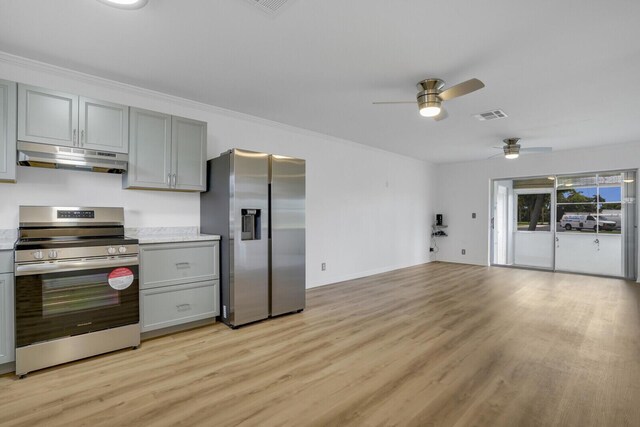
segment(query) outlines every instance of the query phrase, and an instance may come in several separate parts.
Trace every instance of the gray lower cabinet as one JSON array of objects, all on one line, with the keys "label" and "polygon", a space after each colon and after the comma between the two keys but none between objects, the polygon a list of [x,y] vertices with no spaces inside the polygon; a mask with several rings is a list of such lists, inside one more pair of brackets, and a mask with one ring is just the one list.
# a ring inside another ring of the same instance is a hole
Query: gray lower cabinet
[{"label": "gray lower cabinet", "polygon": [[17,83],[4,80],[0,80],[0,182],[15,182],[16,178],[16,115]]},{"label": "gray lower cabinet", "polygon": [[0,365],[11,362],[15,360],[14,321],[14,278],[12,270],[13,268],[13,251],[0,251]]},{"label": "gray lower cabinet", "polygon": [[209,318],[214,318],[219,315],[219,241],[199,241],[196,242],[149,244],[140,245],[140,301],[142,332],[146,332]]},{"label": "gray lower cabinet", "polygon": [[130,129],[129,138],[130,144],[129,171],[123,175],[123,188],[154,189],[180,191],[205,191],[207,128],[207,123],[142,109],[130,108]]},{"label": "gray lower cabinet", "polygon": [[219,280],[199,282],[194,283],[141,290],[142,309],[141,314],[142,332],[146,332],[209,318],[215,318],[219,313]]}]

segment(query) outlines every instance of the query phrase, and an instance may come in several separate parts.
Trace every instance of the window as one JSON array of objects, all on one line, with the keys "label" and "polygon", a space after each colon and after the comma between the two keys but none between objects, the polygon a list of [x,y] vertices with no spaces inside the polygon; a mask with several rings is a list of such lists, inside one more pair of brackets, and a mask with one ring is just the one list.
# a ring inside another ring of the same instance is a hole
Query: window
[{"label": "window", "polygon": [[556,230],[567,232],[598,232],[610,234],[620,234],[622,226],[622,189],[623,181],[621,173],[608,173],[604,174],[582,175],[558,177],[556,198],[557,212],[557,219]]},{"label": "window", "polygon": [[551,223],[551,193],[539,193],[537,194],[517,194],[517,231],[551,231],[550,225]]}]

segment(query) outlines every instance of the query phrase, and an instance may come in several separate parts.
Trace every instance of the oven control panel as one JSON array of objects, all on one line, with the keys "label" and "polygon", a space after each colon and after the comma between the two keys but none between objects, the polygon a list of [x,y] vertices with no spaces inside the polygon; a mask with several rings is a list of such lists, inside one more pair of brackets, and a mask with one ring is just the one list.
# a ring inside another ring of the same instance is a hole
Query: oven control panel
[{"label": "oven control panel", "polygon": [[85,219],[95,219],[95,210],[57,210],[57,219],[78,219],[80,218]]}]

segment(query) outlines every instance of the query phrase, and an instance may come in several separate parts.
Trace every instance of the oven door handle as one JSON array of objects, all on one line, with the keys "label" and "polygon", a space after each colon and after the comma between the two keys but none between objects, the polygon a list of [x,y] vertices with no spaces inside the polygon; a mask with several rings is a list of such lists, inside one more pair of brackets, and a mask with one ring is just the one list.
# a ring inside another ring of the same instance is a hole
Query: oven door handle
[{"label": "oven door handle", "polygon": [[139,265],[139,260],[138,256],[132,256],[114,259],[86,260],[70,261],[64,262],[25,264],[15,266],[15,276],[21,276],[43,274],[57,272],[62,272],[84,270],[125,266]]}]

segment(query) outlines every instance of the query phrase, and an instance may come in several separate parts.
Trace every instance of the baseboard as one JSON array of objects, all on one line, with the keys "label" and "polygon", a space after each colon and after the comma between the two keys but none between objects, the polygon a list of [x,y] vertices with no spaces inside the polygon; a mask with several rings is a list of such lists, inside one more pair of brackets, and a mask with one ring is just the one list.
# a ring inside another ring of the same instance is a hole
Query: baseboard
[{"label": "baseboard", "polygon": [[413,267],[419,265],[427,264],[435,261],[433,260],[426,260],[426,261],[414,264],[389,266],[379,268],[356,273],[347,274],[345,275],[333,276],[328,279],[324,282],[313,284],[307,287],[307,289],[330,285],[341,282],[362,278],[405,268]]},{"label": "baseboard", "polygon": [[435,261],[437,262],[450,263],[456,264],[469,265],[487,267],[490,265],[487,263],[482,263],[466,261],[457,260],[439,259]]}]

